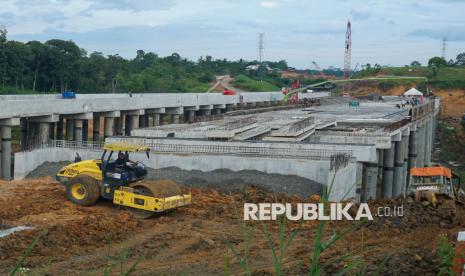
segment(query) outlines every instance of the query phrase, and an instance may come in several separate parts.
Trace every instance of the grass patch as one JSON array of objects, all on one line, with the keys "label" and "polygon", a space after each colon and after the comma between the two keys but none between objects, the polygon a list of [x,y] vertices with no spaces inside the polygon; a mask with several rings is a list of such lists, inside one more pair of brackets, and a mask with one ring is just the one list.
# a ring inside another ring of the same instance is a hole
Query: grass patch
[{"label": "grass patch", "polygon": [[268,91],[279,91],[281,88],[271,83],[264,80],[264,81],[255,80],[251,78],[244,75],[237,75],[233,83],[234,86],[247,91],[261,92]]}]

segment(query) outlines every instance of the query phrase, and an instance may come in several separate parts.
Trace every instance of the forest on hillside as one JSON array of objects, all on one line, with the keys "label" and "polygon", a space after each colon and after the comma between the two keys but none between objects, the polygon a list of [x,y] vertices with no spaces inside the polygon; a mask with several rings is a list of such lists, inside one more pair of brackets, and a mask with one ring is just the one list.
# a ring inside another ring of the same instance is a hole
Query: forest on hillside
[{"label": "forest on hillside", "polygon": [[[265,76],[260,76],[260,70],[253,72],[245,70],[248,65],[257,64],[257,61],[214,59],[210,56],[201,57],[196,61],[191,61],[175,53],[165,57],[161,57],[154,53],[138,50],[134,58],[126,59],[117,54],[111,55],[105,55],[100,52],[89,53],[70,40],[52,39],[43,43],[38,41],[30,41],[26,43],[7,39],[7,30],[0,28],[0,92],[7,93],[52,93],[66,91],[73,91],[81,93],[155,92],[204,92],[208,90],[210,82],[214,80],[215,75],[227,75],[247,77],[252,82],[254,78],[260,77],[272,82],[267,87],[279,88],[290,80],[281,79],[278,74],[269,73]],[[277,62],[266,62],[267,67],[285,71],[288,67],[285,59]]]}]

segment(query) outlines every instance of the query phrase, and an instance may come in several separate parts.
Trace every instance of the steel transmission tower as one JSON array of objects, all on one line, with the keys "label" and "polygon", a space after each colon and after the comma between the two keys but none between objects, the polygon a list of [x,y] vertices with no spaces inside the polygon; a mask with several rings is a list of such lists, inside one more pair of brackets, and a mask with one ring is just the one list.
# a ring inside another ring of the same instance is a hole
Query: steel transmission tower
[{"label": "steel transmission tower", "polygon": [[351,74],[351,50],[352,46],[351,39],[351,26],[350,19],[347,24],[346,37],[345,42],[345,46],[344,65],[344,77],[345,79],[349,79]]},{"label": "steel transmission tower", "polygon": [[263,60],[264,42],[264,33],[259,33],[258,36],[258,57],[260,65],[261,65]]},{"label": "steel transmission tower", "polygon": [[446,57],[446,42],[447,42],[446,38],[443,38],[442,41],[442,58],[445,59]]}]

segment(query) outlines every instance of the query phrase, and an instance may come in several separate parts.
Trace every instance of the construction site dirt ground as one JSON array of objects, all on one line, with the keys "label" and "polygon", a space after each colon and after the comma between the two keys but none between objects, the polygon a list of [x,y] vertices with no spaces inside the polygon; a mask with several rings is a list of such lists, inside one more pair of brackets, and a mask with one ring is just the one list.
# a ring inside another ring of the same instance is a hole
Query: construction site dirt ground
[{"label": "construction site dirt ground", "polygon": [[[27,247],[41,234],[40,240],[23,265],[23,271],[28,271],[34,275],[103,275],[105,271],[115,275],[128,270],[135,263],[134,275],[221,275],[226,270],[235,276],[244,272],[231,250],[233,248],[242,255],[246,237],[251,237],[248,258],[253,275],[274,274],[272,251],[264,231],[265,226],[272,237],[271,245],[278,246],[278,222],[247,222],[247,231],[253,232],[250,236],[242,234],[242,208],[244,202],[275,202],[275,196],[252,187],[243,192],[223,192],[211,189],[192,189],[193,205],[145,220],[136,219],[128,211],[115,207],[110,201],[101,201],[93,207],[81,207],[67,201],[64,188],[50,177],[43,177],[38,179],[7,182],[0,182],[0,212],[1,224],[11,226],[27,225],[34,228],[16,232],[0,239],[0,274],[4,275],[15,266]],[[381,268],[383,273],[394,275],[432,275],[437,273],[439,264],[438,246],[441,235],[445,235],[451,240],[455,240],[458,231],[465,228],[464,209],[458,208],[458,221],[454,222],[450,217],[444,216],[436,209],[408,199],[373,201],[370,207],[404,205],[404,217],[376,218],[351,232],[324,252],[321,259],[324,274],[332,274],[355,262],[367,273],[372,273]],[[283,260],[284,273],[288,275],[300,275],[308,272],[318,222],[310,221],[301,224],[293,222],[286,222],[287,236],[294,229],[298,228],[297,235],[285,252]],[[327,222],[325,233],[326,240],[336,231],[344,231],[358,223],[349,221]],[[284,202],[315,202],[316,198],[303,199],[279,195],[278,200]]]}]

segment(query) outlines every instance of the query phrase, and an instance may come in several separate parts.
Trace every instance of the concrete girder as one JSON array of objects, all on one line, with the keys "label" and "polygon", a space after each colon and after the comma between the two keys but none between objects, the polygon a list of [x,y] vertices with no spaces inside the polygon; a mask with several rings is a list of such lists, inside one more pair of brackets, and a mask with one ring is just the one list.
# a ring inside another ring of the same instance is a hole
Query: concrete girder
[{"label": "concrete girder", "polygon": [[14,118],[0,119],[0,126],[19,126],[20,124],[20,118],[18,117],[12,117]]},{"label": "concrete girder", "polygon": [[402,132],[399,130],[397,131],[392,135],[391,136],[391,141],[393,142],[397,142],[401,141],[402,137]]},{"label": "concrete girder", "polygon": [[105,112],[99,113],[105,118],[119,118],[121,116],[121,112],[119,111],[111,111],[107,112]]},{"label": "concrete girder", "polygon": [[126,110],[122,111],[125,115],[134,116],[138,116],[143,115],[145,114],[145,110],[141,109],[142,110]]},{"label": "concrete girder", "polygon": [[183,107],[170,107],[166,108],[166,114],[175,115],[181,115],[185,112],[184,111]]},{"label": "concrete girder", "polygon": [[148,114],[159,114],[166,113],[166,108],[150,108],[152,109],[147,109],[144,111]]},{"label": "concrete girder", "polygon": [[46,123],[54,123],[59,121],[60,119],[60,118],[59,114],[52,114],[50,115],[45,116],[31,117],[29,118],[29,122]]},{"label": "concrete girder", "polygon": [[93,119],[93,113],[91,112],[87,113],[73,114],[64,114],[63,116],[68,119],[79,120],[88,120]]},{"label": "concrete girder", "polygon": [[184,107],[184,111],[197,111],[201,108],[198,106],[187,106],[189,107]]},{"label": "concrete girder", "polygon": [[215,109],[225,109],[226,107],[226,105],[224,104],[214,104],[213,107]]},{"label": "concrete girder", "polygon": [[213,105],[200,105],[199,108],[201,110],[211,110],[213,109]]}]

